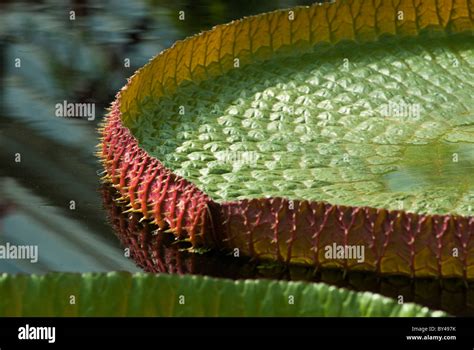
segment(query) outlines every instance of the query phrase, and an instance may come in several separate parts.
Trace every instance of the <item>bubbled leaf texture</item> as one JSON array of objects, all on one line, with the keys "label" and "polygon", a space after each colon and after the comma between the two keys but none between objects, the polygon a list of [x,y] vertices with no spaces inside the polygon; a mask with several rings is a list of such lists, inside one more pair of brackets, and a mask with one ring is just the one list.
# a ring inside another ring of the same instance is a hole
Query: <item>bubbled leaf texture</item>
[{"label": "bubbled leaf texture", "polygon": [[364,46],[344,45],[326,51],[319,48],[315,53],[275,59],[234,69],[224,75],[196,84],[183,84],[172,94],[148,104],[131,129],[142,147],[176,173],[192,182],[214,199],[220,201],[265,197],[279,197],[329,202],[333,204],[376,207],[434,214],[454,213],[468,215],[474,205],[474,59],[474,42],[470,36],[431,38],[420,37],[416,40],[387,40]]},{"label": "bubbled leaf texture", "polygon": [[[0,275],[0,316],[69,316],[186,316],[190,317],[205,316],[351,316],[390,316],[413,317],[445,316],[445,312],[435,311],[410,303],[400,305],[394,300],[367,292],[355,292],[321,284],[260,280],[255,281],[249,280],[235,281],[197,276],[160,275],[146,274],[130,274],[123,271],[105,274],[95,273],[80,274],[68,273],[51,273],[43,276],[31,275]],[[70,295],[76,296],[76,304],[69,304]],[[289,296],[293,296],[294,304],[288,303]]]}]

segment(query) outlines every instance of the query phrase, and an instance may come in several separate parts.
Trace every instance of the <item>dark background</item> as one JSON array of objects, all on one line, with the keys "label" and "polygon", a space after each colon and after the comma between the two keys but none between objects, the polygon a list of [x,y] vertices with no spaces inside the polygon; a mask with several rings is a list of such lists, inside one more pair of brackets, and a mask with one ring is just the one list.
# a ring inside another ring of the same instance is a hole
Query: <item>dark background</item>
[{"label": "dark background", "polygon": [[[99,191],[99,175],[101,168],[94,154],[98,138],[97,128],[114,96],[136,69],[142,66],[152,57],[178,40],[220,24],[249,15],[297,5],[307,5],[314,1],[278,0],[243,0],[235,1],[213,0],[157,0],[71,1],[48,0],[44,1],[0,1],[0,244],[38,244],[39,260],[35,265],[25,260],[0,260],[0,272],[42,273],[53,270],[82,272],[120,270],[139,271],[133,262],[123,256],[123,252],[106,218]],[[94,103],[96,119],[92,122],[85,119],[61,118],[55,117],[55,105],[64,101],[75,103]],[[185,22],[178,19],[178,11],[185,11]],[[21,163],[15,163],[15,153],[21,153]],[[69,210],[70,200],[75,200],[76,210]],[[15,58],[21,58],[21,67],[15,67]],[[130,68],[123,66],[126,58],[130,59]],[[75,11],[75,21],[70,20],[71,10]]]}]

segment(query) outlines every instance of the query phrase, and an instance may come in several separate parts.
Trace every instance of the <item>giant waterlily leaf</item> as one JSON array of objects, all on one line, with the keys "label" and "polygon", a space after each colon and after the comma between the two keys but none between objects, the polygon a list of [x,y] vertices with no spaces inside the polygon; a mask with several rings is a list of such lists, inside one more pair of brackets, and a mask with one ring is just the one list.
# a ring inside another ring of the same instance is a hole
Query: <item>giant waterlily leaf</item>
[{"label": "giant waterlily leaf", "polygon": [[400,304],[394,300],[367,292],[359,293],[320,284],[272,281],[235,281],[193,276],[185,276],[121,273],[115,272],[106,274],[89,274],[53,273],[41,276],[11,275],[3,274],[0,278],[0,316],[7,316],[445,316],[443,312],[433,311],[415,304]]},{"label": "giant waterlily leaf", "polygon": [[[289,262],[420,276],[441,276],[474,278],[474,220],[471,215],[474,202],[474,84],[473,1],[381,1],[377,3],[347,0],[334,3],[274,12],[231,23],[176,44],[156,57],[136,74],[117,99],[105,128],[102,152],[108,176],[136,211],[194,244],[237,249],[247,255]],[[340,247],[361,247],[364,257],[328,254],[328,247],[334,251]]]}]

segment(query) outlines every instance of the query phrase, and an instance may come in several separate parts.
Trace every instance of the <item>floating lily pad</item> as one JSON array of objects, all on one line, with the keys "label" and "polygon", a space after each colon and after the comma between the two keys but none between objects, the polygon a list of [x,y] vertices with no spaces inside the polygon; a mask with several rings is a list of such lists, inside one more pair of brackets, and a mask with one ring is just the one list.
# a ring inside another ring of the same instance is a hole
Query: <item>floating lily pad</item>
[{"label": "floating lily pad", "polygon": [[[118,96],[105,126],[101,155],[108,173],[107,180],[113,183],[130,206],[162,229],[170,230],[180,239],[187,239],[194,245],[238,250],[244,255],[283,262],[415,276],[474,278],[474,219],[471,215],[474,203],[474,99],[474,50],[472,10],[468,1],[422,1],[418,4],[383,1],[378,4],[348,0],[334,3],[273,12],[236,21],[177,43],[156,57],[136,74]],[[348,256],[348,248],[360,249],[363,256]],[[343,249],[344,254],[326,254],[333,247]]]}]

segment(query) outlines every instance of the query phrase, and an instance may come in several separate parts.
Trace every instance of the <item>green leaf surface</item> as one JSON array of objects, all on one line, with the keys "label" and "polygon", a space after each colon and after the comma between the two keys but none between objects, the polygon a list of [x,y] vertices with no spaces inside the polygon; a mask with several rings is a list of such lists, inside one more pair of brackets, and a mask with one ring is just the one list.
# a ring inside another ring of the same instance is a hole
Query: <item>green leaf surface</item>
[{"label": "green leaf surface", "polygon": [[0,316],[7,316],[345,316],[349,317],[372,316],[446,316],[444,312],[430,310],[415,304],[399,304],[392,299],[368,292],[356,292],[338,288],[321,283],[312,284],[308,283],[264,280],[241,280],[235,281],[198,276],[159,275],[147,274],[131,274],[123,272],[113,272],[105,274],[94,274],[52,273],[40,276],[34,275],[13,275],[3,274],[0,278]]},{"label": "green leaf surface", "polygon": [[337,205],[373,207],[427,214],[447,214],[472,215],[474,194],[474,102],[474,53],[472,1],[421,1],[417,3],[384,0],[376,3],[345,0],[334,3],[272,12],[230,23],[177,43],[156,57],[136,74],[120,95],[122,120],[137,138],[141,147],[173,171],[196,185],[213,199],[220,202],[251,198],[274,197],[328,202]]},{"label": "green leaf surface", "polygon": [[[182,83],[173,94],[145,105],[132,130],[144,148],[178,174],[194,183],[216,200],[223,201],[267,196],[329,202],[333,204],[400,209],[421,213],[470,215],[474,201],[474,86],[474,43],[472,35],[432,37],[422,36],[412,40],[391,38],[364,45],[346,43],[328,49],[316,48],[314,52],[288,57],[275,55],[272,59],[236,68],[216,78],[194,83]],[[178,113],[181,105],[185,113]]]}]

